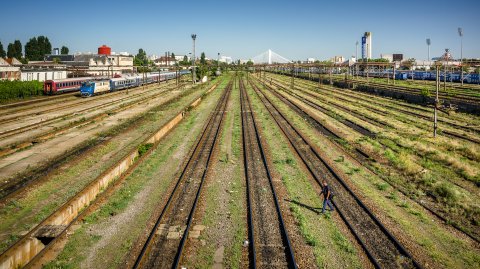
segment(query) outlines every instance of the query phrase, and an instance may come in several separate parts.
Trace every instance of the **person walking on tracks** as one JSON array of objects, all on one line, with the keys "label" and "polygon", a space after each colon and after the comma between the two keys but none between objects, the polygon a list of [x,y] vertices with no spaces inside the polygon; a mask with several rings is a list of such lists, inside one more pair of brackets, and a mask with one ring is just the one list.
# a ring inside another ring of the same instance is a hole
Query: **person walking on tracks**
[{"label": "person walking on tracks", "polygon": [[322,193],[324,196],[324,198],[322,210],[322,215],[325,211],[327,204],[331,211],[335,211],[331,201],[332,197],[333,199],[334,194],[332,190],[328,185],[328,183],[324,180],[322,183],[323,187],[322,189]]}]

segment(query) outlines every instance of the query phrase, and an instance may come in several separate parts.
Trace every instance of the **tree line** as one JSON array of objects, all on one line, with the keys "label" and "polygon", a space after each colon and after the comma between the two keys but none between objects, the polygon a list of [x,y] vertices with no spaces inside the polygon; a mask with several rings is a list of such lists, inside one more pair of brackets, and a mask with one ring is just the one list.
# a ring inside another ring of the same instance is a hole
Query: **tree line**
[{"label": "tree line", "polygon": [[[20,40],[16,40],[12,43],[8,43],[7,50],[6,52],[1,41],[0,44],[0,57],[3,58],[7,57],[10,58],[15,58],[19,60],[23,63],[28,63],[28,61],[40,61],[44,60],[44,55],[52,53],[52,46],[47,36],[42,36],[34,37],[30,38],[23,48]],[[69,49],[65,46],[61,46],[61,54],[69,54]]]}]

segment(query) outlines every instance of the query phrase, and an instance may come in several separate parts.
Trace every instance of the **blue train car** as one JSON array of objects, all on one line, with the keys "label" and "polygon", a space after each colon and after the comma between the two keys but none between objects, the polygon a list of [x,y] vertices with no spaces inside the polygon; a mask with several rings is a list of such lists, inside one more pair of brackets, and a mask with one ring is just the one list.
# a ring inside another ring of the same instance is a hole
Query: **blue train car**
[{"label": "blue train car", "polygon": [[429,72],[421,71],[415,71],[414,74],[414,79],[419,80],[423,80],[428,79],[428,78],[430,74]]},{"label": "blue train car", "polygon": [[110,91],[110,81],[108,80],[91,80],[82,83],[80,89],[80,93],[82,97],[87,97],[102,93],[104,93]]},{"label": "blue train car", "polygon": [[398,80],[406,80],[407,78],[407,73],[399,72],[395,74],[395,79]]},{"label": "blue train car", "polygon": [[461,81],[461,74],[459,73],[450,73],[452,74],[448,74],[450,75],[449,78],[446,78],[450,80],[448,81],[459,82]]},{"label": "blue train car", "polygon": [[465,78],[466,82],[471,83],[478,83],[476,84],[480,83],[480,76],[477,72],[477,74],[469,74],[465,76]]},{"label": "blue train car", "polygon": [[110,81],[110,87],[112,91],[124,89],[138,86],[139,84],[139,79],[138,81],[137,77],[126,77],[124,78],[112,78]]}]

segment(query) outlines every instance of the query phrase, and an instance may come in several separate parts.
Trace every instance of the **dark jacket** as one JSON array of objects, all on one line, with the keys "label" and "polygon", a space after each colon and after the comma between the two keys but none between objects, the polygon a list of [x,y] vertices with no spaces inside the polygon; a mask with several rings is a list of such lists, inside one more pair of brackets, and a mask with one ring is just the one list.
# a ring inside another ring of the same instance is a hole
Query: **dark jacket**
[{"label": "dark jacket", "polygon": [[[327,186],[323,186],[322,193],[323,194],[325,199],[329,199],[331,199],[332,193],[330,188],[327,184]],[[327,198],[327,195],[329,195],[329,197]]]}]

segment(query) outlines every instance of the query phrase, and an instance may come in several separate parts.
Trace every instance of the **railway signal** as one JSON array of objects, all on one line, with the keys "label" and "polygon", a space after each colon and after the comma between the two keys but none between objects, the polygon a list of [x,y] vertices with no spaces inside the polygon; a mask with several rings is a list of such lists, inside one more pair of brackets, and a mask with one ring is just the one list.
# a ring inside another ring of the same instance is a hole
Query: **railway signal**
[{"label": "railway signal", "polygon": [[192,64],[192,82],[194,85],[196,81],[195,64],[195,46],[196,34],[192,34],[191,37],[193,41],[193,47]]}]

